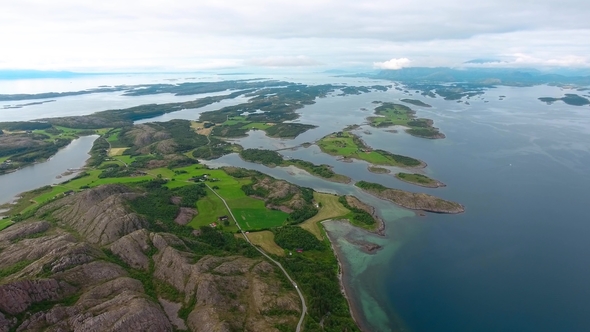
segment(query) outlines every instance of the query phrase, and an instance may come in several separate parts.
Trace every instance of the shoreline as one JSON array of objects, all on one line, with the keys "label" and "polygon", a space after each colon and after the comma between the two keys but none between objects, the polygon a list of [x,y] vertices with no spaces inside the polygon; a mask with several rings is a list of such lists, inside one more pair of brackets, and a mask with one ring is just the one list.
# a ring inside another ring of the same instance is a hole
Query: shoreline
[{"label": "shoreline", "polygon": [[[319,222],[321,223],[329,242],[332,250],[337,260],[339,269],[338,273],[338,277],[340,285],[340,289],[342,294],[348,303],[350,315],[357,326],[362,332],[368,332],[372,331],[366,326],[365,320],[361,319],[362,315],[362,310],[353,303],[351,294],[349,295],[350,291],[349,288],[344,281],[344,265],[342,261],[341,255],[343,255],[337,248],[335,244],[332,240],[329,233],[322,224],[327,221],[339,222],[343,223],[346,222],[350,223],[351,222],[339,219],[337,220],[330,219]],[[351,224],[353,227],[357,227]]]}]

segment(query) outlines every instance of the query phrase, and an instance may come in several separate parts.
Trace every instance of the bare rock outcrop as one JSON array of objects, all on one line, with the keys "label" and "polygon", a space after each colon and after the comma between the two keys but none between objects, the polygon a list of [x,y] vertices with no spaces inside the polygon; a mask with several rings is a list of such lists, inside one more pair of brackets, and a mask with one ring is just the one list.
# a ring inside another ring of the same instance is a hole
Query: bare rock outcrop
[{"label": "bare rock outcrop", "polygon": [[149,234],[145,229],[141,229],[125,236],[110,245],[110,250],[130,266],[137,269],[146,270],[149,268],[149,257],[145,254],[151,247],[151,242],[149,238]]},{"label": "bare rock outcrop", "polygon": [[[275,267],[262,259],[253,259],[225,252],[220,256],[206,255],[193,248],[201,235],[190,239],[182,232],[176,234],[148,231],[145,220],[129,210],[128,200],[138,197],[135,192],[121,185],[106,185],[59,199],[40,208],[36,216],[49,216],[48,221],[23,221],[0,233],[0,321],[0,331],[171,331],[176,329],[196,331],[277,331],[276,325],[296,326],[299,317],[300,303],[294,290],[283,285]],[[199,245],[214,253],[218,251],[204,240]],[[277,315],[274,309],[282,310]]]},{"label": "bare rock outcrop", "polygon": [[66,284],[55,279],[43,279],[41,280],[24,280],[2,285],[0,285],[0,310],[8,314],[14,315],[23,312],[32,304],[48,300],[55,301],[62,299],[67,294],[72,292],[73,288]]},{"label": "bare rock outcrop", "polygon": [[86,238],[88,242],[101,245],[109,244],[128,234],[146,227],[146,221],[135,213],[129,213],[125,206],[126,201],[136,198],[139,195],[123,185],[105,185],[70,196],[41,208],[39,214],[50,212],[52,216],[68,226],[73,228],[80,234]]}]

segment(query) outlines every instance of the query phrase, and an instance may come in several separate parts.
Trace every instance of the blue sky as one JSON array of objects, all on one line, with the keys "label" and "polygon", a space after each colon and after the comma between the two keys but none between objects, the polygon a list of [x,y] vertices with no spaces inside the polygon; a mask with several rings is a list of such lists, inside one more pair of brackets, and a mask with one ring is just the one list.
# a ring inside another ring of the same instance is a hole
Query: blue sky
[{"label": "blue sky", "polygon": [[267,68],[308,68],[315,70],[344,67],[383,68],[398,68],[406,66],[463,66],[465,61],[477,58],[496,59],[501,61],[484,66],[534,67],[590,67],[590,21],[586,18],[590,10],[590,1],[516,1],[512,0],[478,1],[448,0],[443,2],[419,0],[378,1],[276,0],[231,1],[139,0],[111,1],[65,0],[3,0],[0,9],[0,25],[1,37],[0,69],[24,69],[91,71],[141,71]]}]

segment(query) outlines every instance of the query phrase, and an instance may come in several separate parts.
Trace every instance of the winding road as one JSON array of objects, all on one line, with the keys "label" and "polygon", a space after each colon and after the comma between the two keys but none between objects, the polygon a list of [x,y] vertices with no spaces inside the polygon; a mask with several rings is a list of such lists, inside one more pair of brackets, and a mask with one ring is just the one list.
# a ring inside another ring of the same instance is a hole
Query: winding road
[{"label": "winding road", "polygon": [[215,195],[221,199],[242,235],[248,243],[252,246],[264,256],[271,261],[280,268],[280,269],[295,288],[301,300],[302,306],[301,316],[296,329],[296,332],[300,332],[305,316],[307,309],[306,303],[302,293],[295,282],[290,276],[280,263],[272,258],[261,249],[252,243],[247,236],[240,226],[227,203],[219,194],[205,183],[205,184]]}]

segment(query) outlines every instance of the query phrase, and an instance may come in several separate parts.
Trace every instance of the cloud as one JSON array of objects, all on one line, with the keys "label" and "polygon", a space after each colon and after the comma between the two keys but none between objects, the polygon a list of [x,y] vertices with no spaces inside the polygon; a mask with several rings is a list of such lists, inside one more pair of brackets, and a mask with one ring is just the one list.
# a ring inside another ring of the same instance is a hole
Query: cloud
[{"label": "cloud", "polygon": [[273,56],[261,58],[255,58],[245,61],[246,66],[247,65],[265,67],[293,67],[314,66],[321,65],[322,63],[311,58],[306,56],[301,55],[299,56]]},{"label": "cloud", "polygon": [[[179,68],[208,68],[246,66],[282,67],[289,66],[294,68],[321,65],[336,67],[356,64],[369,68],[375,63],[399,53],[410,60],[412,66],[461,66],[470,59],[501,59],[515,66],[536,65],[581,66],[587,61],[579,59],[590,54],[590,21],[586,18],[590,9],[590,0],[537,0],[533,7],[527,2],[508,0],[483,1],[453,0],[435,2],[430,0],[401,1],[379,0],[301,0],[287,4],[274,0],[220,0],[216,1],[112,0],[90,1],[68,0],[3,0],[0,15],[0,31],[4,31],[0,59],[0,68],[23,68],[65,70],[140,70],[147,67],[156,70],[175,70]],[[394,68],[407,65],[395,59],[374,65],[378,67]],[[516,54],[522,54],[535,58],[517,60]]]},{"label": "cloud", "polygon": [[411,62],[408,58],[393,58],[393,59],[383,62],[374,62],[373,65],[375,68],[384,69],[389,69],[393,70],[400,69],[404,67],[408,67]]}]

